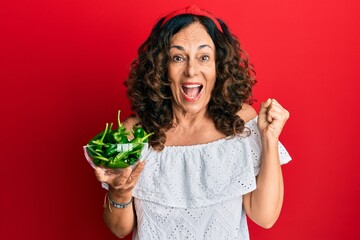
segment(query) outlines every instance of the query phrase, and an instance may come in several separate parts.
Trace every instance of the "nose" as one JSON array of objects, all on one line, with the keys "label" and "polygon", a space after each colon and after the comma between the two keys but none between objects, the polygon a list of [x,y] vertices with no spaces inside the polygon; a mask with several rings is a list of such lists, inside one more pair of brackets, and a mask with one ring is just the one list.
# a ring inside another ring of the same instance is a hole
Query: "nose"
[{"label": "nose", "polygon": [[186,68],[185,71],[185,75],[189,77],[193,77],[197,75],[198,71],[199,70],[197,61],[194,59],[189,59],[187,62]]}]

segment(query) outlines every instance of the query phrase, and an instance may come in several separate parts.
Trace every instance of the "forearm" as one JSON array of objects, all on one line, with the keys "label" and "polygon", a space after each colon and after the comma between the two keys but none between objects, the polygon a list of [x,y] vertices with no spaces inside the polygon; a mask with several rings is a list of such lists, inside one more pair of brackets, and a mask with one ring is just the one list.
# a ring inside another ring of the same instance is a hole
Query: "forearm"
[{"label": "forearm", "polygon": [[[107,202],[106,206],[104,210],[104,221],[109,228],[117,237],[122,238],[128,235],[133,229],[135,225],[135,213],[134,208],[132,203],[126,208],[115,208]],[[132,195],[121,197],[117,197],[116,194],[112,194],[109,191],[109,196],[113,201],[121,203],[125,203],[130,201]]]},{"label": "forearm", "polygon": [[[119,203],[127,203],[131,200],[132,196],[132,190],[135,186],[137,182],[141,172],[143,169],[146,161],[141,161],[133,168],[129,167],[123,170],[120,175],[112,176],[107,174],[103,169],[99,167],[95,169],[95,173],[97,178],[100,182],[105,182],[109,185],[109,189],[108,196],[112,201]],[[104,213],[104,221],[111,231],[117,236],[121,238],[129,234],[133,229],[136,224],[135,212],[133,204],[130,205],[126,208],[116,208],[110,205],[108,201],[105,206]]]},{"label": "forearm", "polygon": [[252,220],[265,228],[271,227],[276,221],[280,213],[283,201],[284,188],[283,185],[283,179],[279,160],[278,145],[278,141],[273,139],[262,141],[262,161],[260,170],[257,179],[257,189],[250,193],[248,200],[248,215]]}]

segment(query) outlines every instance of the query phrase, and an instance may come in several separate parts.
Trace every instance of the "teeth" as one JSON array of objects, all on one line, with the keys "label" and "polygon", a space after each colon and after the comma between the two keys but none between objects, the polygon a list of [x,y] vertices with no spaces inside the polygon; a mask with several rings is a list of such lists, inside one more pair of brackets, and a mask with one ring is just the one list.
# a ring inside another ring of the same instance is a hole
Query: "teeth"
[{"label": "teeth", "polygon": [[183,85],[183,87],[190,88],[197,88],[201,86],[202,85]]},{"label": "teeth", "polygon": [[188,98],[195,99],[200,93],[202,86],[201,84],[185,84],[181,86],[183,87],[182,88],[184,93]]}]

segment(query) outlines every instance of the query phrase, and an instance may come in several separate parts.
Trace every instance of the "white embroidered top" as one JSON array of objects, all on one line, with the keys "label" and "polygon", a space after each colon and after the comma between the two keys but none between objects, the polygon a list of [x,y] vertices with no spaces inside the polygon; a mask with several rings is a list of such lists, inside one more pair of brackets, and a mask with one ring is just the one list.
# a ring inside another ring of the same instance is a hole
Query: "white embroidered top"
[{"label": "white embroidered top", "polygon": [[[147,162],[133,191],[138,224],[133,233],[133,240],[140,240],[168,239],[177,240],[190,239],[199,240],[217,240],[228,239],[247,240],[249,236],[245,212],[242,206],[242,196],[256,188],[255,176],[259,173],[261,148],[260,136],[257,126],[257,117],[245,124],[251,131],[251,135],[247,137],[237,137],[221,139],[210,143],[188,146],[166,146],[161,152],[157,152],[150,148],[145,147],[142,153],[142,159],[146,159]],[[281,165],[292,159],[281,143],[279,143],[279,152]]]}]

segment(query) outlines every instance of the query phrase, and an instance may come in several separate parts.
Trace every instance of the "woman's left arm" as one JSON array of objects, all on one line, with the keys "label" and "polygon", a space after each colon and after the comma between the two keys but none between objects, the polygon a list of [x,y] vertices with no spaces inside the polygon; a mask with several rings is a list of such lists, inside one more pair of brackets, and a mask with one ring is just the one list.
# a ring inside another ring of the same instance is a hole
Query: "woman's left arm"
[{"label": "woman's left arm", "polygon": [[289,112],[285,109],[274,99],[268,99],[267,101],[262,103],[258,116],[258,127],[260,132],[262,145],[261,160],[261,165],[259,173],[256,180],[257,188],[244,196],[244,208],[248,217],[257,224],[265,228],[271,228],[276,221],[280,213],[282,207],[284,191],[282,173],[279,158],[278,147],[280,134],[289,116]]}]

